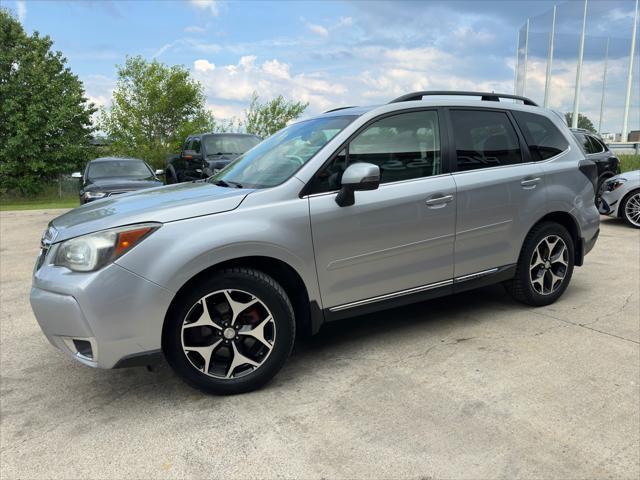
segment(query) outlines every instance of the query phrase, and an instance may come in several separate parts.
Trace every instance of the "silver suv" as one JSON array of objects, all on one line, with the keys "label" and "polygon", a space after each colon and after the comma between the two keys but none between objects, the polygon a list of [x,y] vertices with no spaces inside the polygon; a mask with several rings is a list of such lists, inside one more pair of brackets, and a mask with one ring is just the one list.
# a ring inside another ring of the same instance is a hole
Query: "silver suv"
[{"label": "silver suv", "polygon": [[270,380],[286,362],[297,335],[317,332],[325,322],[502,282],[513,298],[532,306],[548,305],[558,299],[568,287],[574,268],[593,247],[599,232],[599,214],[594,204],[595,166],[584,154],[561,118],[524,97],[474,92],[415,92],[378,107],[338,109],[289,126],[265,140],[208,180],[145,190],[88,204],[54,219],[42,238],[42,249],[34,271],[31,305],[42,329],[52,344],[89,366],[107,368],[149,364],[162,355],[186,382],[209,393],[226,394],[250,391]]}]

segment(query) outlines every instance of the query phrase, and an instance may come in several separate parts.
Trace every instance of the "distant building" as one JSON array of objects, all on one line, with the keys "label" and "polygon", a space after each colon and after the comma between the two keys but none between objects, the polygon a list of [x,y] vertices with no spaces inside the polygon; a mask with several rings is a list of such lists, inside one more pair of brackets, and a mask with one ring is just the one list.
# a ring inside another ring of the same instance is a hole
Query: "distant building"
[{"label": "distant building", "polygon": [[631,130],[628,136],[628,142],[640,142],[640,130]]},{"label": "distant building", "polygon": [[608,143],[611,142],[620,142],[621,140],[621,134],[619,133],[601,133],[600,135],[604,141]]}]

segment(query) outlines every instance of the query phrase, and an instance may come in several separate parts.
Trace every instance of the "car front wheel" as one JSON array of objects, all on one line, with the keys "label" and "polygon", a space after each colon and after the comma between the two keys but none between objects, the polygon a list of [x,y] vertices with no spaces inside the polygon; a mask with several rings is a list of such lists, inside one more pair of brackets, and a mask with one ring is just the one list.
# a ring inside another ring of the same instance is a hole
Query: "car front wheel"
[{"label": "car front wheel", "polygon": [[556,301],[565,291],[570,281],[574,266],[574,243],[572,237],[564,226],[551,222],[543,222],[532,229],[525,239],[517,265],[515,277],[504,283],[505,288],[512,297],[523,303],[534,306],[548,305]]},{"label": "car front wheel", "polygon": [[219,271],[183,297],[168,316],[163,335],[163,349],[170,366],[189,384],[207,393],[216,394],[233,394],[247,392],[258,388],[267,382],[282,368],[292,349],[295,336],[295,321],[292,306],[284,290],[275,280],[261,271],[245,268],[233,268]]},{"label": "car front wheel", "polygon": [[635,190],[626,196],[620,206],[621,215],[626,222],[631,226],[635,228],[640,228],[640,190]]}]

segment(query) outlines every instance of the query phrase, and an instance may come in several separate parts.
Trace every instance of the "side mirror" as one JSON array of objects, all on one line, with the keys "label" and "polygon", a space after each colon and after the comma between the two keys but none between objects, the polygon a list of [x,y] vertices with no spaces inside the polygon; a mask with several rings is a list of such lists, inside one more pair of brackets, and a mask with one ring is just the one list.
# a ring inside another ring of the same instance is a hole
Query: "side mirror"
[{"label": "side mirror", "polygon": [[336,203],[341,207],[350,206],[355,203],[354,191],[359,191],[374,190],[378,188],[380,183],[380,170],[378,166],[374,164],[363,162],[359,162],[351,165],[343,172],[341,183],[342,187],[335,199]]},{"label": "side mirror", "polygon": [[184,150],[182,153],[182,158],[186,160],[198,159],[202,158],[202,155],[194,150]]},{"label": "side mirror", "polygon": [[77,179],[81,179],[82,177],[82,173],[80,172],[73,172],[71,175],[71,177]]},{"label": "side mirror", "polygon": [[154,173],[155,173],[156,176],[161,176],[165,175],[165,170],[161,169],[156,169]]}]

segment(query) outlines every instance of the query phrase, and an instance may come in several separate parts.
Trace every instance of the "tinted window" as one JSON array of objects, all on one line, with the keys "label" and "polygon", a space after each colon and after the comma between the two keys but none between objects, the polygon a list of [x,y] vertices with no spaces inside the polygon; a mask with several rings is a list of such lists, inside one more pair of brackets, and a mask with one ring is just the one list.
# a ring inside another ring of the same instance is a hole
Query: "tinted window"
[{"label": "tinted window", "polygon": [[90,162],[87,176],[89,179],[94,180],[102,178],[115,177],[148,178],[152,176],[152,173],[143,161],[119,160],[108,161]]},{"label": "tinted window", "polygon": [[458,171],[465,171],[521,163],[522,159],[518,138],[516,133],[506,113],[502,112],[475,110],[457,110],[451,110],[451,116],[455,141]]},{"label": "tinted window", "polygon": [[588,152],[589,154],[600,153],[604,151],[603,147],[595,137],[588,135],[587,136],[589,143],[589,148]]},{"label": "tinted window", "polygon": [[513,111],[514,116],[519,125],[531,152],[531,156],[534,161],[544,160],[552,157],[567,149],[569,145],[565,137],[553,123],[551,120],[541,115],[518,111]]},{"label": "tinted window", "polygon": [[191,150],[193,150],[197,153],[200,153],[201,149],[201,143],[200,139],[196,138],[197,139],[193,139],[191,146]]},{"label": "tinted window", "polygon": [[349,143],[348,150],[344,150],[333,160],[319,171],[314,178],[311,191],[315,193],[340,189],[341,176],[348,164],[359,162],[369,162],[379,166],[381,175],[381,183],[386,183],[441,174],[440,138],[437,111],[421,111],[399,114],[376,121],[359,134]]},{"label": "tinted window", "polygon": [[260,142],[259,138],[247,135],[248,136],[232,135],[216,135],[214,136],[205,136],[203,140],[204,142],[207,155],[226,154],[243,154],[255,146]]},{"label": "tinted window", "polygon": [[589,142],[587,136],[581,133],[574,133],[574,135],[580,145],[585,153],[589,153],[590,145],[589,147]]}]

